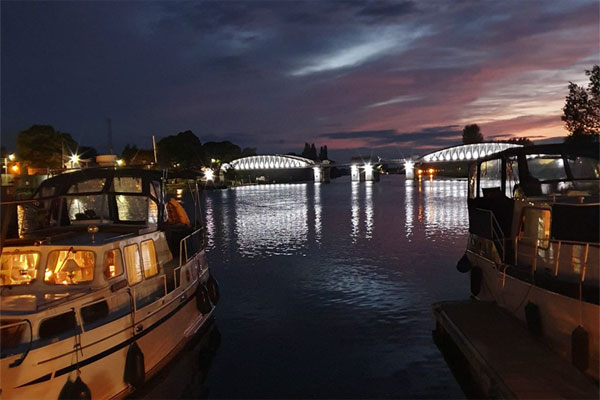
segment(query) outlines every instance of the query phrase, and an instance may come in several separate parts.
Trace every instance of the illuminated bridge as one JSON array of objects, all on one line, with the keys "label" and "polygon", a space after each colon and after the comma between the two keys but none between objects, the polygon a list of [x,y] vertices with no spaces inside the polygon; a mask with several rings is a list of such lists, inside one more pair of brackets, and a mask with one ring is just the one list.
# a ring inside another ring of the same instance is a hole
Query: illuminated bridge
[{"label": "illuminated bridge", "polygon": [[408,160],[404,162],[407,178],[411,180],[414,175],[414,168],[420,166],[435,166],[440,172],[458,176],[466,176],[467,171],[463,168],[465,163],[470,162],[494,153],[500,152],[512,147],[520,147],[521,145],[509,143],[485,142],[484,143],[470,144],[455,146],[436,151],[425,155],[415,160]]},{"label": "illuminated bridge", "polygon": [[251,180],[255,180],[269,182],[286,182],[312,180],[318,182],[329,181],[329,170],[327,162],[322,164],[303,157],[288,155],[257,155],[240,158],[222,166],[221,171],[234,170],[242,175],[247,177]]}]

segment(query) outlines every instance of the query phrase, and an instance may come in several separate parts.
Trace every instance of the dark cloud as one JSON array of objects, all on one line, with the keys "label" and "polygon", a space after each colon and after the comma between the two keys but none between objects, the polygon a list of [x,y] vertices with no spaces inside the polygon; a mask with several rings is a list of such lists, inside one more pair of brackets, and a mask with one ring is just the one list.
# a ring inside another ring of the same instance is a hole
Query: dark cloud
[{"label": "dark cloud", "polygon": [[164,136],[191,129],[203,140],[230,140],[242,146],[258,147],[259,153],[301,151],[304,142],[331,142],[330,152],[369,148],[391,153],[432,146],[445,147],[460,139],[460,127],[468,123],[479,123],[485,135],[556,136],[564,133],[559,116],[568,81],[585,81],[584,71],[600,58],[598,47],[600,5],[596,0],[475,2],[443,1],[319,1],[93,2],[3,2],[1,17],[1,123],[2,143],[13,149],[17,132],[33,124],[52,124],[57,130],[70,132],[83,144],[106,148],[106,117],[112,117],[115,147],[134,142],[143,147],[151,145],[151,135]]}]

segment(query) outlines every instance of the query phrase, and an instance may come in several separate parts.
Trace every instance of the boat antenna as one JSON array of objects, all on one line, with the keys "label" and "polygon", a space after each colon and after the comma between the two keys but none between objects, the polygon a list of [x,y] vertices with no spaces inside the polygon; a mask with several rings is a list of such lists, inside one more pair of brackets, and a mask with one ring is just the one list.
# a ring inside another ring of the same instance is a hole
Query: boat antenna
[{"label": "boat antenna", "polygon": [[108,150],[109,154],[113,154],[112,132],[111,120],[109,116],[107,119],[107,132],[108,146]]}]

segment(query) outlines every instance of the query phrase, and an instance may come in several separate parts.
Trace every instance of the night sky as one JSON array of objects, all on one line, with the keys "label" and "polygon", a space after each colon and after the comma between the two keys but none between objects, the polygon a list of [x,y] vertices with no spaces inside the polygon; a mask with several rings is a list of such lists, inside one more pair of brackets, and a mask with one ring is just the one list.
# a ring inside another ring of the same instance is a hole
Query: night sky
[{"label": "night sky", "polygon": [[114,146],[119,150],[127,143],[150,148],[153,133],[158,139],[190,128],[203,142],[229,140],[243,147],[257,147],[258,154],[301,152],[305,142],[328,146],[331,159],[370,154],[397,158],[459,143],[464,124],[479,123],[486,139],[526,136],[533,140],[567,135],[560,118],[569,80],[586,85],[585,70],[600,62],[600,1],[508,1],[290,2],[5,2],[1,2],[1,122],[2,144],[14,150],[17,133],[33,124],[51,124],[58,130],[70,133],[81,144],[95,146],[100,152],[107,151],[107,116],[112,120]]}]

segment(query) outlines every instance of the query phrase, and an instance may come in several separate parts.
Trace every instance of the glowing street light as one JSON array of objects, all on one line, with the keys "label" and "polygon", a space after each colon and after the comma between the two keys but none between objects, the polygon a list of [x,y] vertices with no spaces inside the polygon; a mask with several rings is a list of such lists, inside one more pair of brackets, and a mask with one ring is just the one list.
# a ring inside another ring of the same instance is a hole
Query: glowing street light
[{"label": "glowing street light", "polygon": [[116,162],[117,166],[121,166],[125,165],[125,163],[123,159],[118,159]]},{"label": "glowing street light", "polygon": [[8,157],[9,161],[11,161],[11,162],[15,160],[16,157],[14,153],[11,153]]},{"label": "glowing street light", "polygon": [[212,169],[206,169],[204,172],[204,177],[206,181],[213,181],[214,177],[214,173]]}]

